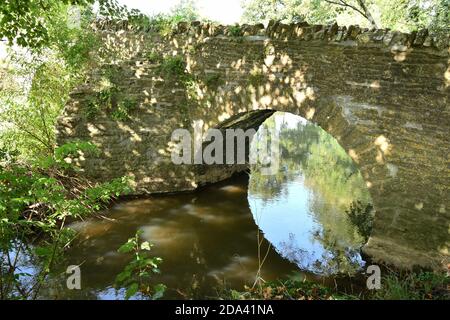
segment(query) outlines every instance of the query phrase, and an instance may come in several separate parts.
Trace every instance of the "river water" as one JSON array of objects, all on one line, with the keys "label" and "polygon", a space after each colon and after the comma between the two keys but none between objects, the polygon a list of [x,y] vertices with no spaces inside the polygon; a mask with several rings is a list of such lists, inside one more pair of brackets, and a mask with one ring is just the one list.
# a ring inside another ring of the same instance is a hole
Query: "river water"
[{"label": "river water", "polygon": [[[223,182],[205,187],[194,192],[172,195],[161,195],[118,202],[102,214],[108,219],[92,219],[70,225],[79,233],[77,240],[73,243],[61,265],[80,265],[82,290],[66,290],[64,281],[54,280],[45,292],[46,297],[54,298],[111,299],[123,298],[125,290],[113,288],[115,278],[130,260],[130,255],[118,253],[117,249],[138,231],[142,230],[142,239],[154,244],[150,254],[163,258],[159,274],[153,276],[154,284],[163,283],[168,287],[163,298],[192,298],[215,299],[226,289],[243,290],[245,284],[252,287],[260,265],[261,271],[260,276],[266,281],[286,277],[304,277],[325,283],[336,273],[357,274],[365,264],[358,252],[365,241],[349,221],[345,212],[354,200],[370,203],[370,199],[362,178],[351,160],[333,138],[317,127],[289,114],[277,113],[262,124],[267,128],[273,128],[280,133],[280,164],[274,175],[263,175],[257,166],[252,167],[251,174],[245,173]],[[262,137],[257,136],[252,145],[260,141]]]}]

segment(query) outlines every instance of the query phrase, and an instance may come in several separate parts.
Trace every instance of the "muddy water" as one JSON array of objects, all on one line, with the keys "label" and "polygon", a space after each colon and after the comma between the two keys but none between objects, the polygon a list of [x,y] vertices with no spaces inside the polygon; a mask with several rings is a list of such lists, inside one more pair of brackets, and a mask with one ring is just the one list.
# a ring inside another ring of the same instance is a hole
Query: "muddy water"
[{"label": "muddy water", "polygon": [[[266,121],[265,126],[271,126],[279,130],[282,154],[280,165],[275,175],[262,175],[255,166],[251,175],[244,174],[224,182],[203,188],[193,193],[159,196],[119,202],[103,214],[108,219],[96,219],[75,223],[71,227],[79,232],[79,237],[69,250],[65,261],[61,265],[81,265],[82,290],[65,290],[65,282],[57,281],[46,295],[55,298],[114,299],[123,298],[124,291],[113,289],[114,278],[130,260],[130,256],[118,253],[117,249],[138,231],[142,229],[142,238],[154,244],[151,253],[162,258],[161,273],[153,277],[154,284],[162,283],[168,286],[164,298],[217,298],[224,289],[242,290],[245,285],[252,286],[259,267],[258,250],[262,256],[269,252],[260,272],[263,279],[270,280],[299,274],[320,281],[326,281],[328,276],[340,272],[357,273],[364,264],[358,252],[363,241],[346,217],[345,211],[353,200],[370,201],[359,174],[335,141],[318,128],[295,118],[279,114]],[[258,248],[258,233],[263,245]]]}]

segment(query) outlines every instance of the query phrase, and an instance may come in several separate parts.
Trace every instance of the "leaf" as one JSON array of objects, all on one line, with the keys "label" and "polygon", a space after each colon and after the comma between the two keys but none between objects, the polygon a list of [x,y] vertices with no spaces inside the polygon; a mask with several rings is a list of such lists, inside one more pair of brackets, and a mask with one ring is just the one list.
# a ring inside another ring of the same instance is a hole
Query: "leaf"
[{"label": "leaf", "polygon": [[150,251],[152,246],[148,241],[144,241],[146,242],[142,242],[140,247],[141,247],[142,250],[145,250]]},{"label": "leaf", "polygon": [[164,294],[167,287],[163,284],[158,284],[154,286],[154,290],[155,292],[152,297],[153,300],[157,300],[163,297]]},{"label": "leaf", "polygon": [[125,299],[127,300],[129,299],[138,292],[139,287],[137,283],[132,283],[126,290]]},{"label": "leaf", "polygon": [[156,274],[160,274],[161,273],[160,269],[156,268],[154,268],[153,267],[152,272]]},{"label": "leaf", "polygon": [[35,254],[40,257],[47,257],[51,255],[52,253],[52,248],[48,247],[36,247],[34,250]]},{"label": "leaf", "polygon": [[241,299],[241,295],[238,291],[234,290],[231,290],[231,298],[234,300],[239,300]]},{"label": "leaf", "polygon": [[114,280],[118,283],[121,283],[125,281],[131,277],[132,275],[131,271],[127,271],[127,270],[120,273],[116,276],[116,280]]},{"label": "leaf", "polygon": [[130,239],[118,249],[118,252],[121,253],[128,253],[132,251],[133,251],[135,244],[134,239],[132,238]]},{"label": "leaf", "polygon": [[159,260],[155,257],[156,258],[149,258],[144,260],[143,265],[147,266],[151,266],[153,268],[158,268],[158,264],[159,265],[161,261]]}]

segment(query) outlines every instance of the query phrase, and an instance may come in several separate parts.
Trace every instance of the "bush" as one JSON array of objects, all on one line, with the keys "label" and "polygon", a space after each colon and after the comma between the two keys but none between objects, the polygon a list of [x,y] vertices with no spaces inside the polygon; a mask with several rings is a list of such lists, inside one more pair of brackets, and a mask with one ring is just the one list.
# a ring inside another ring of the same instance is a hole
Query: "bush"
[{"label": "bush", "polygon": [[118,249],[119,254],[120,253],[126,254],[133,253],[133,258],[126,266],[122,272],[118,274],[115,280],[115,287],[126,287],[125,297],[127,300],[139,292],[145,295],[149,295],[154,300],[161,298],[163,296],[166,286],[162,284],[157,284],[151,289],[148,283],[152,274],[156,274],[160,272],[159,265],[162,261],[162,259],[158,257],[151,257],[149,253],[152,246],[149,242],[140,240],[140,236],[142,235],[142,231],[140,229],[137,233]]},{"label": "bush", "polygon": [[[125,178],[115,179],[106,183],[93,185],[88,181],[74,175],[75,169],[71,164],[71,159],[85,153],[96,152],[95,146],[85,142],[77,141],[62,146],[56,149],[52,157],[41,157],[32,163],[8,162],[3,161],[0,169],[0,299],[32,299],[37,297],[39,289],[46,280],[54,266],[54,262],[60,257],[74,236],[73,232],[65,227],[65,221],[70,220],[84,218],[105,207],[112,199],[131,191],[130,182]],[[34,256],[40,265],[37,273],[32,275],[21,273],[19,263],[26,257]],[[29,244],[31,238],[37,239],[34,251]],[[36,285],[29,287],[30,281]],[[12,260],[11,256],[17,257]]]}]

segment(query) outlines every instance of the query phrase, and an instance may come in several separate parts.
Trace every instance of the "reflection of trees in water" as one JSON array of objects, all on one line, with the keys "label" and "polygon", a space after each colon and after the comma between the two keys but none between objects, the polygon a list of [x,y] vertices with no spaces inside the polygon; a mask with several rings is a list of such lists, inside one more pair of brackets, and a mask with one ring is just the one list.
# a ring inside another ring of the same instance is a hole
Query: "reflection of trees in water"
[{"label": "reflection of trees in water", "polygon": [[323,230],[314,232],[314,238],[322,244],[326,252],[322,256],[322,260],[317,262],[316,269],[322,273],[329,274],[340,272],[352,274],[359,270],[361,261],[360,258],[359,247],[351,247],[344,243],[340,243],[339,239],[333,236],[333,232],[330,230]]},{"label": "reflection of trees in water", "polygon": [[296,242],[295,236],[293,233],[289,233],[289,237],[288,241],[284,241],[280,242],[276,248],[281,254],[283,256],[290,261],[295,263],[301,268],[305,269],[309,269],[311,262],[313,259],[313,253],[307,251],[301,248],[299,248]]},{"label": "reflection of trees in water", "polygon": [[299,268],[322,274],[334,274],[339,272],[346,273],[354,273],[360,269],[359,249],[345,247],[335,242],[335,240],[330,240],[325,238],[327,233],[322,233],[318,230],[314,235],[315,239],[321,242],[324,246],[324,252],[318,259],[315,254],[299,247],[294,234],[290,233],[288,241],[282,241],[276,248],[279,253],[285,258],[299,266]]},{"label": "reflection of trees in water", "polygon": [[[316,265],[313,269],[322,269],[326,271],[340,270],[349,271],[354,269],[357,265],[359,254],[359,248],[364,241],[353,226],[349,222],[345,212],[354,200],[359,200],[364,203],[370,203],[370,197],[363,179],[354,162],[332,136],[314,124],[299,122],[296,128],[289,128],[285,125],[281,125],[279,134],[281,155],[280,162],[280,169],[275,175],[267,176],[259,174],[257,167],[253,169],[249,187],[249,193],[263,200],[262,206],[273,199],[287,198],[288,194],[289,184],[301,175],[305,178],[303,184],[311,191],[309,201],[310,210],[314,215],[316,221],[321,225],[321,229],[313,236],[328,252],[322,261],[320,266]],[[290,234],[288,243],[281,244],[284,256],[288,256],[291,261],[296,261],[302,268],[305,263],[312,264],[311,259],[305,251],[295,247]],[[275,117],[271,117],[263,124],[267,129],[276,127]]]}]

